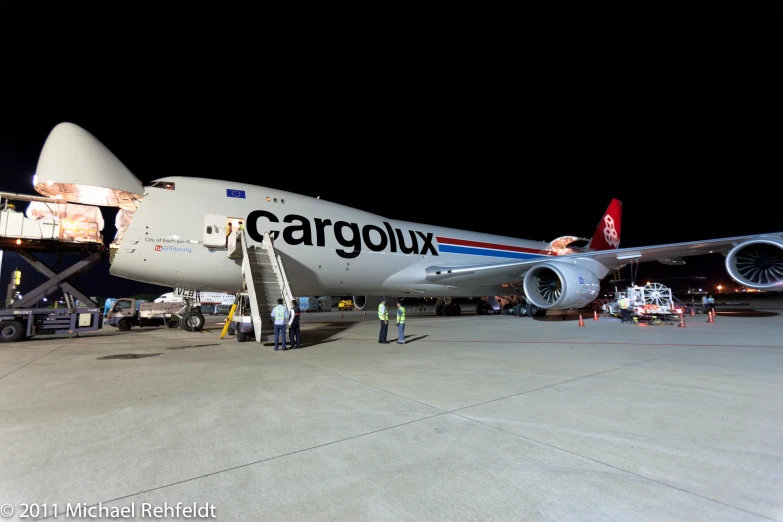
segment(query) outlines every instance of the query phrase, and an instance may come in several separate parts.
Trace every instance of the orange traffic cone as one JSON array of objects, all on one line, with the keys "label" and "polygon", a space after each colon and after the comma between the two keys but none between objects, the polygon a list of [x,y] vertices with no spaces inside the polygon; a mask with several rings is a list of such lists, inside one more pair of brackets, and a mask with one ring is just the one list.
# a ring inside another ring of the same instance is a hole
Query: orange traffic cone
[{"label": "orange traffic cone", "polygon": [[364,312],[364,316],[366,316],[366,309]]},{"label": "orange traffic cone", "polygon": [[693,318],[695,315],[695,308],[693,305],[690,310],[690,314]]},{"label": "orange traffic cone", "polygon": [[594,321],[598,321],[599,320],[598,317],[597,311],[594,310]]},{"label": "orange traffic cone", "polygon": [[681,312],[680,317],[680,322],[678,325],[678,327],[687,327],[684,320],[684,316]]},{"label": "orange traffic cone", "polygon": [[580,313],[579,318],[579,322],[578,326],[580,327],[584,327],[585,326],[582,315]]},{"label": "orange traffic cone", "polygon": [[344,316],[342,311],[341,314],[341,318],[345,317]]},{"label": "orange traffic cone", "polygon": [[714,321],[712,311],[708,311],[708,318],[707,323],[714,323]]}]

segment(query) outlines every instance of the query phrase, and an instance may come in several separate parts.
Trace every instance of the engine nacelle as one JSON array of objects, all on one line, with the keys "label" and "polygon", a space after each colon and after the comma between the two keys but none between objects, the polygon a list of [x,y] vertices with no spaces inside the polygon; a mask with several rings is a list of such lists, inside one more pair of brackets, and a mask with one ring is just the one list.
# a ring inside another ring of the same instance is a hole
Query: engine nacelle
[{"label": "engine nacelle", "polygon": [[397,299],[393,296],[387,296],[352,296],[354,307],[359,310],[365,310],[374,311],[378,309],[382,299],[386,298],[387,302],[387,308],[393,310],[394,310]]},{"label": "engine nacelle", "polygon": [[783,242],[771,239],[760,239],[746,242],[733,248],[727,256],[725,265],[730,276],[744,286],[755,289],[768,289],[783,286]]},{"label": "engine nacelle", "polygon": [[523,285],[527,300],[539,308],[546,309],[556,309],[579,308],[585,306],[591,302],[600,294],[600,280],[596,274],[580,266],[559,262],[547,262],[535,266],[526,272]]}]

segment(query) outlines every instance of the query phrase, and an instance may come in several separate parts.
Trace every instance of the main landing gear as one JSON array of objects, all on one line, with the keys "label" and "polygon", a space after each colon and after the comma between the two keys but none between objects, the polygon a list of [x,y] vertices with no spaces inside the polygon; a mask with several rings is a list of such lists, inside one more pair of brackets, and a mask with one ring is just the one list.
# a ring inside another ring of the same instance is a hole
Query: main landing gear
[{"label": "main landing gear", "polygon": [[436,303],[435,310],[435,314],[439,316],[452,316],[461,315],[461,307],[457,304],[452,302],[452,298],[439,298]]}]

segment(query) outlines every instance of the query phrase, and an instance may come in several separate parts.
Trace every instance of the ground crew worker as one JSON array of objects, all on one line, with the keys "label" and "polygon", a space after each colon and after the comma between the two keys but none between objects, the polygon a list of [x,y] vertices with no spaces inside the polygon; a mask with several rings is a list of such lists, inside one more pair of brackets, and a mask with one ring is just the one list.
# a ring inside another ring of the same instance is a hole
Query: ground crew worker
[{"label": "ground crew worker", "polygon": [[289,322],[288,322],[290,338],[291,349],[297,348],[301,348],[300,329],[300,321],[301,311],[296,300],[292,300],[292,306],[289,312]]},{"label": "ground crew worker", "polygon": [[244,230],[244,226],[242,221],[239,221],[236,233],[237,245],[241,245],[241,241],[243,232]]},{"label": "ground crew worker", "polygon": [[289,312],[283,304],[283,298],[277,300],[278,304],[272,310],[270,315],[274,320],[274,350],[278,351],[278,338],[282,336],[282,349],[283,351],[287,350],[286,345],[286,326],[289,316]]},{"label": "ground crew worker", "polygon": [[383,297],[379,305],[378,310],[378,315],[380,322],[380,330],[378,343],[384,344],[388,343],[387,339],[388,325],[388,311],[386,307],[386,299],[387,298]]},{"label": "ground crew worker", "polygon": [[404,330],[405,328],[405,309],[402,305],[402,303],[399,299],[396,304],[397,306],[397,319],[396,319],[398,330],[398,339],[397,344],[405,344]]},{"label": "ground crew worker", "polygon": [[715,305],[714,298],[710,295],[708,295],[707,300],[709,310],[713,315],[714,317],[715,311]]},{"label": "ground crew worker", "polygon": [[630,320],[629,313],[629,299],[626,297],[622,297],[618,302],[620,309],[621,318],[621,322],[625,322]]},{"label": "ground crew worker", "polygon": [[225,244],[225,248],[228,249],[228,246],[229,238],[232,232],[232,223],[230,222],[229,221],[225,230],[226,238]]}]

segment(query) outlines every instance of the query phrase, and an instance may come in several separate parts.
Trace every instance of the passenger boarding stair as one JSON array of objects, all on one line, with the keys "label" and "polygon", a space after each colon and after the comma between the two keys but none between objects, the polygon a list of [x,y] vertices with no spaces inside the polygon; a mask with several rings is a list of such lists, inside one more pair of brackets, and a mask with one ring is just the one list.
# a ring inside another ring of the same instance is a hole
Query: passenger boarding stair
[{"label": "passenger boarding stair", "polygon": [[262,244],[248,246],[246,231],[242,230],[238,236],[240,245],[235,249],[229,249],[229,257],[236,258],[237,254],[241,249],[243,281],[248,293],[251,304],[250,314],[252,319],[256,341],[261,343],[271,336],[273,341],[274,327],[274,322],[271,317],[272,310],[277,304],[277,300],[282,297],[287,310],[292,306],[293,296],[283,266],[281,257],[276,254],[271,236],[268,231],[264,234]]}]

